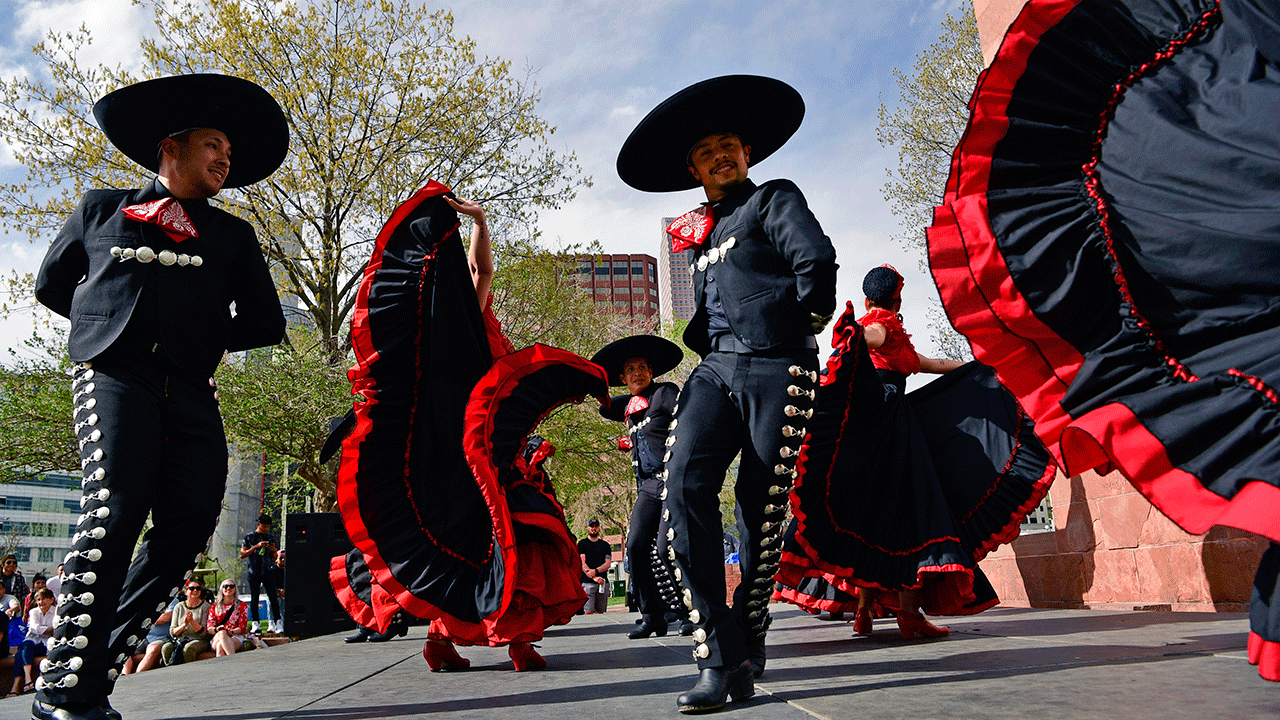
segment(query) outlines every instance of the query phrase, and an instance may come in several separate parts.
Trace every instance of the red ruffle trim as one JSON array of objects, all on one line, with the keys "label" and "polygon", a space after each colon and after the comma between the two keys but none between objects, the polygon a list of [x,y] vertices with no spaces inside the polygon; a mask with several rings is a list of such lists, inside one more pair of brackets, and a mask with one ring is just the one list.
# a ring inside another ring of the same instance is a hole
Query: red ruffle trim
[{"label": "red ruffle trim", "polygon": [[1248,639],[1248,658],[1250,663],[1258,666],[1259,675],[1264,679],[1275,682],[1280,682],[1280,643],[1266,640],[1256,633],[1251,632]]},{"label": "red ruffle trim", "polygon": [[543,513],[516,513],[514,522],[535,525],[556,537],[554,543],[532,542],[515,547],[516,564],[512,573],[516,579],[510,604],[504,613],[478,623],[470,623],[445,615],[433,623],[433,630],[442,628],[448,639],[459,645],[477,645],[500,646],[516,642],[534,642],[541,639],[547,627],[568,623],[587,600],[578,578],[579,559],[576,548],[564,524]]},{"label": "red ruffle trim", "polygon": [[339,555],[331,558],[329,578],[337,599],[346,611],[358,624],[368,628],[376,628],[378,624],[373,607],[361,600],[350,585],[346,567],[346,555]]},{"label": "red ruffle trim", "polygon": [[782,587],[775,590],[771,599],[790,603],[811,614],[817,614],[824,611],[833,613],[846,612],[856,612],[858,604],[856,597],[847,602],[840,602],[816,597],[802,593],[792,587]]}]

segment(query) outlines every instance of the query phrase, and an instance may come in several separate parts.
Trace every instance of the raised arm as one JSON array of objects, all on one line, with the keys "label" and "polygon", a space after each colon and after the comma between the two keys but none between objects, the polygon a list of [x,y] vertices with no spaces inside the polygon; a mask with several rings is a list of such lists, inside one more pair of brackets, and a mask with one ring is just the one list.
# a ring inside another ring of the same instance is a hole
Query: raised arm
[{"label": "raised arm", "polygon": [[931,358],[918,353],[921,371],[930,373],[943,374],[961,367],[964,363],[955,360]]},{"label": "raised arm", "polygon": [[471,217],[473,221],[471,241],[468,257],[468,264],[479,303],[483,308],[489,295],[494,273],[490,236],[483,207],[474,201],[466,200],[455,200],[446,195],[445,200],[455,211]]}]

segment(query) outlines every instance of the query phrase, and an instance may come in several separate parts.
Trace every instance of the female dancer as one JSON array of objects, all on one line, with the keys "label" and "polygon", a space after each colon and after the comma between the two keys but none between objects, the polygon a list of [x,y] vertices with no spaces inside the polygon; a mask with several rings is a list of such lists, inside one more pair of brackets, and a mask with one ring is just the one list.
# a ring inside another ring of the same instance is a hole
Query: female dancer
[{"label": "female dancer", "polygon": [[[871,270],[864,280],[866,315],[854,322],[851,303],[836,327],[832,354],[818,396],[818,408],[798,466],[792,503],[797,529],[784,551],[778,579],[793,589],[804,587],[805,579],[817,577],[858,598],[855,631],[870,634],[872,602],[896,613],[903,637],[947,635],[947,630],[929,623],[922,614],[975,614],[999,602],[976,563],[992,549],[1016,536],[1020,522],[1046,493],[1055,470],[1016,403],[983,366],[925,357],[915,351],[898,315],[903,278],[888,265]],[[904,393],[906,375],[921,370],[948,374],[943,378],[908,395]]]},{"label": "female dancer", "polygon": [[[546,666],[531,645],[549,625],[567,623],[586,599],[577,581],[578,553],[542,464],[554,448],[530,433],[543,415],[558,405],[590,394],[603,399],[608,387],[602,370],[573,354],[539,345],[516,352],[502,335],[488,304],[493,271],[485,214],[477,203],[452,199],[443,185],[432,182],[398,208],[379,235],[358,296],[351,335],[358,362],[350,373],[354,393],[365,398],[354,407],[351,433],[345,439],[337,489],[345,525],[357,550],[331,563],[331,581],[344,606],[360,624],[385,630],[398,610],[432,620],[423,654],[434,671],[461,670],[470,664],[455,651],[453,644],[506,645],[517,671]],[[470,255],[463,257],[457,212],[474,218]]]}]

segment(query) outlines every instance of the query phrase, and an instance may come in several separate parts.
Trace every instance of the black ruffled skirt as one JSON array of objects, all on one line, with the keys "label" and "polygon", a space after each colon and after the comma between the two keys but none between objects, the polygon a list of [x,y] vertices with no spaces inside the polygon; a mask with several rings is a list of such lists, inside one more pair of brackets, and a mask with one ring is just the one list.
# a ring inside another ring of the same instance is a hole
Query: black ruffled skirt
[{"label": "black ruffled skirt", "polygon": [[[1221,523],[1280,540],[1280,313],[1280,36],[1280,6],[1235,0],[1132,0],[1128,2],[1031,2],[1012,25],[991,67],[979,78],[970,125],[955,155],[947,191],[928,236],[931,267],[951,321],[1034,418],[1037,432],[1068,474],[1117,468],[1162,512],[1191,534]],[[1271,644],[1264,676],[1280,680],[1280,624],[1257,622],[1250,648]],[[1260,572],[1258,586],[1275,587]]]},{"label": "black ruffled skirt", "polygon": [[[984,366],[973,362],[912,393],[904,394],[905,376],[874,369],[851,305],[835,327],[835,351],[828,362],[791,499],[797,530],[784,552],[777,579],[798,590],[807,577],[820,576],[840,591],[855,594],[860,586],[889,590],[920,589],[922,608],[927,614],[975,614],[999,601],[976,564],[991,549],[1016,537],[1021,520],[1044,497],[1056,471],[1024,412]],[[885,595],[879,601],[892,609],[898,599]]]}]

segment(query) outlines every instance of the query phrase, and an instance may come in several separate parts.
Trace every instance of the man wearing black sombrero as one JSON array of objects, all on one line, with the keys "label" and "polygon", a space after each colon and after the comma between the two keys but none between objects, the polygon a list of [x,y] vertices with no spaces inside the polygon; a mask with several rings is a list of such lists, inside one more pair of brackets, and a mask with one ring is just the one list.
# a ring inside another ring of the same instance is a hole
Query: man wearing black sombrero
[{"label": "man wearing black sombrero", "polygon": [[[70,321],[69,355],[76,364],[72,386],[75,425],[83,474],[82,513],[64,566],[57,624],[31,713],[34,720],[120,718],[106,701],[126,657],[173,596],[214,530],[226,484],[228,454],[212,376],[224,353],[272,345],[282,340],[285,324],[280,304],[252,226],[207,202],[223,188],[248,186],[269,176],[287,155],[288,131],[282,109],[266,91],[249,81],[221,75],[188,75],[151,80],[116,90],[96,103],[93,112],[109,141],[158,178],[139,190],[98,190],[87,192],[48,250],[37,279],[36,299]],[[135,544],[149,512],[152,525],[131,564]]]},{"label": "man wearing black sombrero", "polygon": [[664,484],[661,476],[669,429],[680,388],[669,382],[654,382],[654,378],[673,370],[683,358],[683,352],[674,342],[651,335],[634,335],[611,343],[592,356],[592,361],[604,368],[612,386],[626,386],[628,394],[613,397],[609,406],[599,408],[602,417],[627,424],[628,435],[620,440],[620,446],[630,451],[637,484],[637,498],[628,527],[626,550],[630,562],[632,586],[638,598],[642,624],[627,635],[631,640],[666,635],[668,626],[665,614],[680,607],[673,581],[662,558],[655,554],[655,544],[665,551],[667,544],[660,533],[668,524],[662,520]]},{"label": "man wearing black sombrero", "polygon": [[[764,671],[768,607],[790,487],[806,421],[812,415],[818,368],[815,337],[835,309],[836,252],[793,183],[777,179],[757,185],[747,179],[748,167],[776,151],[798,128],[805,110],[799,94],[786,83],[766,77],[735,75],[700,82],[670,97],[643,119],[624,144],[616,163],[621,179],[637,189],[659,193],[703,187],[707,202],[668,226],[675,252],[684,251],[691,268],[697,309],[684,334],[684,342],[704,358],[685,384],[671,425],[664,470],[672,525],[669,535],[696,624],[694,655],[701,672],[696,686],[676,700],[681,712],[708,711],[753,694],[753,679]],[[740,514],[742,584],[735,590],[732,610],[726,605],[719,492],[732,459],[743,453],[735,491]]]}]

